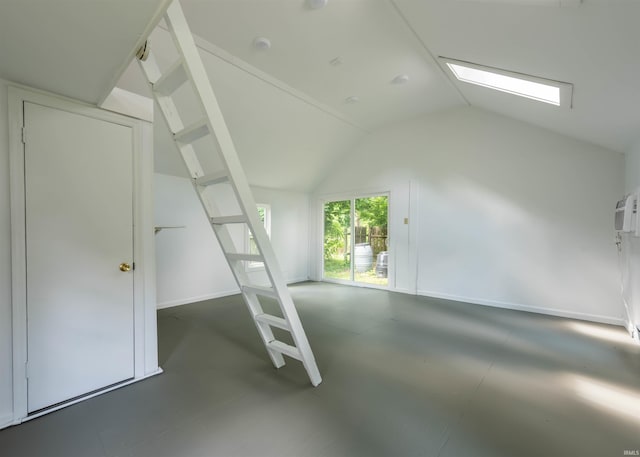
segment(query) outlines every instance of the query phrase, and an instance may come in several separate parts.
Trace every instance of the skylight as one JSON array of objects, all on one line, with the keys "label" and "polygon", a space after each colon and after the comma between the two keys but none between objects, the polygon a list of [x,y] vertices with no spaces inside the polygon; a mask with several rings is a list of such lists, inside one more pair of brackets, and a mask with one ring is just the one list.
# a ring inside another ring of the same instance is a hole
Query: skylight
[{"label": "skylight", "polygon": [[531,99],[557,106],[570,106],[571,100],[571,84],[536,77],[483,66],[476,64],[445,58],[441,58],[455,77],[460,81],[481,86]]}]

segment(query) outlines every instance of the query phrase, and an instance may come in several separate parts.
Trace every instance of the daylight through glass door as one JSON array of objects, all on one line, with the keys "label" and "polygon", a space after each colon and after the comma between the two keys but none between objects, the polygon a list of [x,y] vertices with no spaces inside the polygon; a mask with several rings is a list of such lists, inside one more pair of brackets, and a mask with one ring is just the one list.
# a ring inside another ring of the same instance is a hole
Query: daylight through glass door
[{"label": "daylight through glass door", "polygon": [[341,282],[355,282],[383,286],[388,286],[388,196],[383,195],[369,197],[355,198],[350,200],[330,201],[325,203],[324,212],[323,279],[333,280]]}]

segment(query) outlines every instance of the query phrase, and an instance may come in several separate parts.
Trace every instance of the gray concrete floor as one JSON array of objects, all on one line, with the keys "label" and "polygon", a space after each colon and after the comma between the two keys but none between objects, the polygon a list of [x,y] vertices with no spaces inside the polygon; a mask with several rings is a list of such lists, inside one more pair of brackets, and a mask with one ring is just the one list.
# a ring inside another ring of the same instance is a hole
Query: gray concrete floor
[{"label": "gray concrete floor", "polygon": [[329,284],[305,283],[291,288],[325,381],[318,388],[312,388],[300,363],[292,360],[277,372],[271,365],[239,295],[159,311],[160,362],[166,373],[0,432],[0,455],[4,457],[33,456],[152,456],[157,457],[226,456],[426,456],[459,457],[579,456],[616,457],[640,450],[640,350],[621,328],[467,304]]}]

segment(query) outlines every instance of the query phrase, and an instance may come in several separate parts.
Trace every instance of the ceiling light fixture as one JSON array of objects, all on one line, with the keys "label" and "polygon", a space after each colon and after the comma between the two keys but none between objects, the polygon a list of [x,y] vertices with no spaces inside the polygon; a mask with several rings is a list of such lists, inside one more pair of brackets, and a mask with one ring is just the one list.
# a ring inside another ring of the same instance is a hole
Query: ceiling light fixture
[{"label": "ceiling light fixture", "polygon": [[344,102],[347,104],[353,104],[359,102],[359,97],[355,96],[350,96],[346,98],[345,98]]},{"label": "ceiling light fixture", "polygon": [[255,38],[253,44],[256,49],[263,50],[267,50],[271,48],[271,44],[270,40],[264,37],[257,37],[259,38]]},{"label": "ceiling light fixture", "polygon": [[393,78],[391,82],[394,84],[400,85],[403,84],[407,83],[409,80],[410,79],[408,75],[404,74],[399,74]]},{"label": "ceiling light fixture", "polygon": [[509,71],[443,57],[439,57],[445,66],[457,80],[538,101],[558,106],[571,107],[572,93],[572,84]]},{"label": "ceiling light fixture", "polygon": [[328,2],[328,0],[307,0],[308,6],[312,9],[318,9],[322,8],[326,6]]}]

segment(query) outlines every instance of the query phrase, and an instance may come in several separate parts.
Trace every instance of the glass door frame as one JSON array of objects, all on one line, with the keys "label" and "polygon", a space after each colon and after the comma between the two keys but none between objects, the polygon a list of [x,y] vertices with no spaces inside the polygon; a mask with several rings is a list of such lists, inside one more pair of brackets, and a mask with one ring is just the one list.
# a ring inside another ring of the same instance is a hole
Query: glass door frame
[{"label": "glass door frame", "polygon": [[[319,225],[320,229],[319,256],[319,276],[321,281],[346,285],[379,289],[386,290],[390,290],[394,288],[395,284],[392,285],[393,261],[392,263],[393,253],[391,252],[391,226],[390,222],[391,210],[391,191],[387,190],[379,191],[355,192],[353,193],[329,195],[320,197],[319,202]],[[387,197],[387,248],[389,253],[387,275],[387,285],[382,285],[356,281],[355,276],[355,216],[356,210],[355,205],[355,201],[359,199],[381,196]],[[351,237],[349,249],[350,251],[350,271],[349,280],[325,277],[325,268],[324,249],[325,231],[324,227],[325,213],[325,204],[331,202],[337,201],[350,201],[350,229]]]}]

